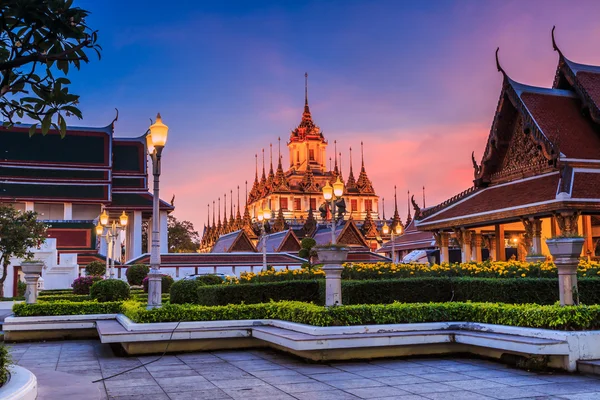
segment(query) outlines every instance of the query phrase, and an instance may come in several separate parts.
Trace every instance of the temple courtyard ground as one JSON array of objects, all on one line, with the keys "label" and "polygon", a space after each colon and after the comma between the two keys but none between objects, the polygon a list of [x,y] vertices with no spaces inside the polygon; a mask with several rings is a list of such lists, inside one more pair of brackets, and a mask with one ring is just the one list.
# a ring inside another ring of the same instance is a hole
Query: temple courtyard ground
[{"label": "temple courtyard ground", "polygon": [[135,370],[98,383],[92,381],[113,375],[158,358],[154,356],[142,357],[116,357],[110,347],[95,341],[65,341],[56,342],[15,344],[11,346],[13,361],[33,371],[38,378],[39,390],[38,400],[89,399],[142,400],[224,399],[299,400],[390,399],[408,400],[533,399],[560,399],[583,400],[600,399],[600,379],[593,376],[528,372],[485,360],[459,357],[394,359],[321,364],[307,363],[298,358],[267,349],[180,354],[166,356],[158,361]]}]

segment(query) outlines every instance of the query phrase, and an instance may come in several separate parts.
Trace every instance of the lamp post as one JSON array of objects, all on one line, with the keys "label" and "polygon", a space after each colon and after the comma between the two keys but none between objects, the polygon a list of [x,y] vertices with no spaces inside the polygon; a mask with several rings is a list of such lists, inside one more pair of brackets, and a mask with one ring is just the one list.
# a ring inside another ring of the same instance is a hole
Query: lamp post
[{"label": "lamp post", "polygon": [[336,244],[335,232],[336,224],[336,204],[342,197],[344,190],[344,185],[338,176],[336,181],[331,186],[328,181],[322,189],[324,199],[332,205],[330,206],[331,212],[331,236],[332,234],[331,244],[334,245]]},{"label": "lamp post", "polygon": [[398,236],[402,234],[402,226],[398,223],[395,228],[391,229],[387,224],[387,222],[385,222],[383,228],[382,226],[382,231],[385,235],[390,234],[391,234],[392,254],[392,263],[396,263],[395,250],[395,244],[394,239],[395,239],[394,235],[398,235]]},{"label": "lamp post", "polygon": [[159,189],[159,179],[161,171],[161,154],[167,140],[168,132],[168,127],[162,121],[160,114],[157,113],[156,122],[149,127],[149,132],[146,136],[147,151],[151,158],[153,166],[153,202],[152,225],[152,240],[150,260],[150,271],[148,275],[148,282],[149,286],[148,293],[148,308],[157,308],[161,306],[161,284],[160,265],[161,261],[160,254]]},{"label": "lamp post", "polygon": [[[97,236],[103,236],[107,244],[106,272],[106,276],[110,279],[114,279],[114,272],[115,244],[121,230],[125,230],[128,222],[128,217],[123,210],[123,212],[119,218],[118,226],[116,220],[112,220],[112,224],[109,224],[109,216],[106,211],[106,209],[104,209],[95,228]],[[104,230],[106,227],[106,234],[104,234]]]},{"label": "lamp post", "polygon": [[266,239],[265,223],[267,223],[272,217],[272,212],[269,207],[267,199],[266,207],[258,212],[257,218],[261,225],[261,232],[263,244],[262,248],[263,264],[263,271],[267,270]]}]

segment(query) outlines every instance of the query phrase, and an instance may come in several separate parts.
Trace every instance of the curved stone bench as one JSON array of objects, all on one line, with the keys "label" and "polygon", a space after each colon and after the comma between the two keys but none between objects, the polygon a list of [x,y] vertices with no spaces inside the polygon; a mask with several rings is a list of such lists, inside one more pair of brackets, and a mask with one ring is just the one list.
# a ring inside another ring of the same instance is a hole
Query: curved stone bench
[{"label": "curved stone bench", "polygon": [[10,366],[10,378],[6,384],[0,388],[0,399],[5,400],[35,400],[38,393],[36,376],[30,371],[22,367],[16,365]]}]

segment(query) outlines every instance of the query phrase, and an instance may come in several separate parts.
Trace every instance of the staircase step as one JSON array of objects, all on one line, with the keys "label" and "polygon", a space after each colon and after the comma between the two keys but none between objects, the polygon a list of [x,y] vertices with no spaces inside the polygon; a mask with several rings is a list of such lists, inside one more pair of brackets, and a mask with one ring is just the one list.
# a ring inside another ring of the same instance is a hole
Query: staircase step
[{"label": "staircase step", "polygon": [[600,375],[600,359],[596,359],[598,360],[583,360],[577,361],[577,370],[582,373],[598,375]]}]

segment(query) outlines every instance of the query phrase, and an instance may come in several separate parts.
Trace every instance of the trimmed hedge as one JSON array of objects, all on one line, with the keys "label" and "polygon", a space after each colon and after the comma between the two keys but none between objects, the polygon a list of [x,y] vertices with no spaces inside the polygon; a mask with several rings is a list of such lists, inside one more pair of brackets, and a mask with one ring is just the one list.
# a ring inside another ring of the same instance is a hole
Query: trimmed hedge
[{"label": "trimmed hedge", "polygon": [[74,315],[101,314],[116,314],[121,312],[121,308],[122,302],[110,302],[100,303],[93,301],[72,302],[68,301],[57,301],[55,302],[43,302],[32,304],[21,303],[13,305],[13,311],[16,317],[37,316]]},{"label": "trimmed hedge", "polygon": [[67,294],[59,295],[53,295],[39,296],[37,301],[44,302],[69,301],[75,302],[88,301],[92,299],[89,295],[83,295]]},{"label": "trimmed hedge", "polygon": [[50,290],[42,290],[42,291],[38,293],[38,297],[50,296],[68,294],[73,294],[73,290],[71,289],[54,289]]},{"label": "trimmed hedge", "polygon": [[170,302],[175,304],[198,303],[198,288],[199,288],[207,285],[204,282],[198,279],[191,280],[187,280],[183,279],[176,282],[172,285],[170,292]]},{"label": "trimmed hedge", "polygon": [[141,285],[143,280],[148,274],[150,270],[149,266],[142,264],[135,264],[128,267],[126,271],[126,275],[128,283],[133,286],[133,285],[137,286]]},{"label": "trimmed hedge", "polygon": [[[161,274],[161,294],[169,293],[174,282],[174,279],[169,275],[165,274]],[[149,277],[147,276],[143,279],[142,284],[144,293],[148,294],[149,286]]]},{"label": "trimmed hedge", "polygon": [[158,309],[147,310],[144,305],[130,301],[123,304],[123,313],[134,321],[140,323],[187,321],[239,320],[250,319],[277,319],[319,326],[332,326],[415,323],[457,321],[474,322],[549,329],[568,330],[591,330],[600,328],[600,305],[562,307],[557,305],[547,306],[529,304],[519,305],[484,303],[399,303],[375,305],[359,305],[332,307],[328,308],[307,303],[295,302],[288,302],[253,304],[245,304],[210,307],[190,304],[182,305],[168,304]]},{"label": "trimmed hedge", "polygon": [[94,283],[90,289],[90,297],[100,302],[108,302],[125,300],[130,297],[130,290],[128,284],[118,279],[107,279]]},{"label": "trimmed hedge", "polygon": [[10,353],[7,346],[2,343],[0,346],[0,387],[4,385],[8,380],[10,375],[9,366],[12,362]]},{"label": "trimmed hedge", "polygon": [[96,282],[103,280],[103,277],[97,276],[87,276],[85,277],[79,277],[74,280],[71,286],[73,289],[71,293],[81,295],[89,295],[91,286]]},{"label": "trimmed hedge", "polygon": [[183,305],[165,304],[162,308],[147,310],[144,303],[134,301],[101,303],[93,302],[65,302],[26,304],[22,303],[12,306],[16,316],[80,315],[85,314],[112,314],[121,312],[137,323],[163,322],[262,319],[277,319],[319,326],[334,326],[462,321],[548,329],[569,330],[593,330],[600,329],[600,305],[562,307],[557,305],[474,303],[449,302],[445,303],[401,303],[370,305],[353,305],[328,308],[308,303],[296,302],[275,302],[256,304],[243,304],[213,307],[187,304]]},{"label": "trimmed hedge", "polygon": [[106,272],[106,264],[103,262],[97,261],[93,261],[89,263],[88,263],[85,268],[85,272],[86,276],[104,276]]},{"label": "trimmed hedge", "polygon": [[[196,298],[193,302],[197,304],[212,306],[243,303],[248,304],[262,303],[273,301],[291,300],[305,302],[318,302],[321,297],[320,283],[316,280],[312,281],[294,281],[237,285],[221,285],[203,286],[195,288]],[[170,302],[177,303],[180,298],[178,297],[172,298]]]}]

